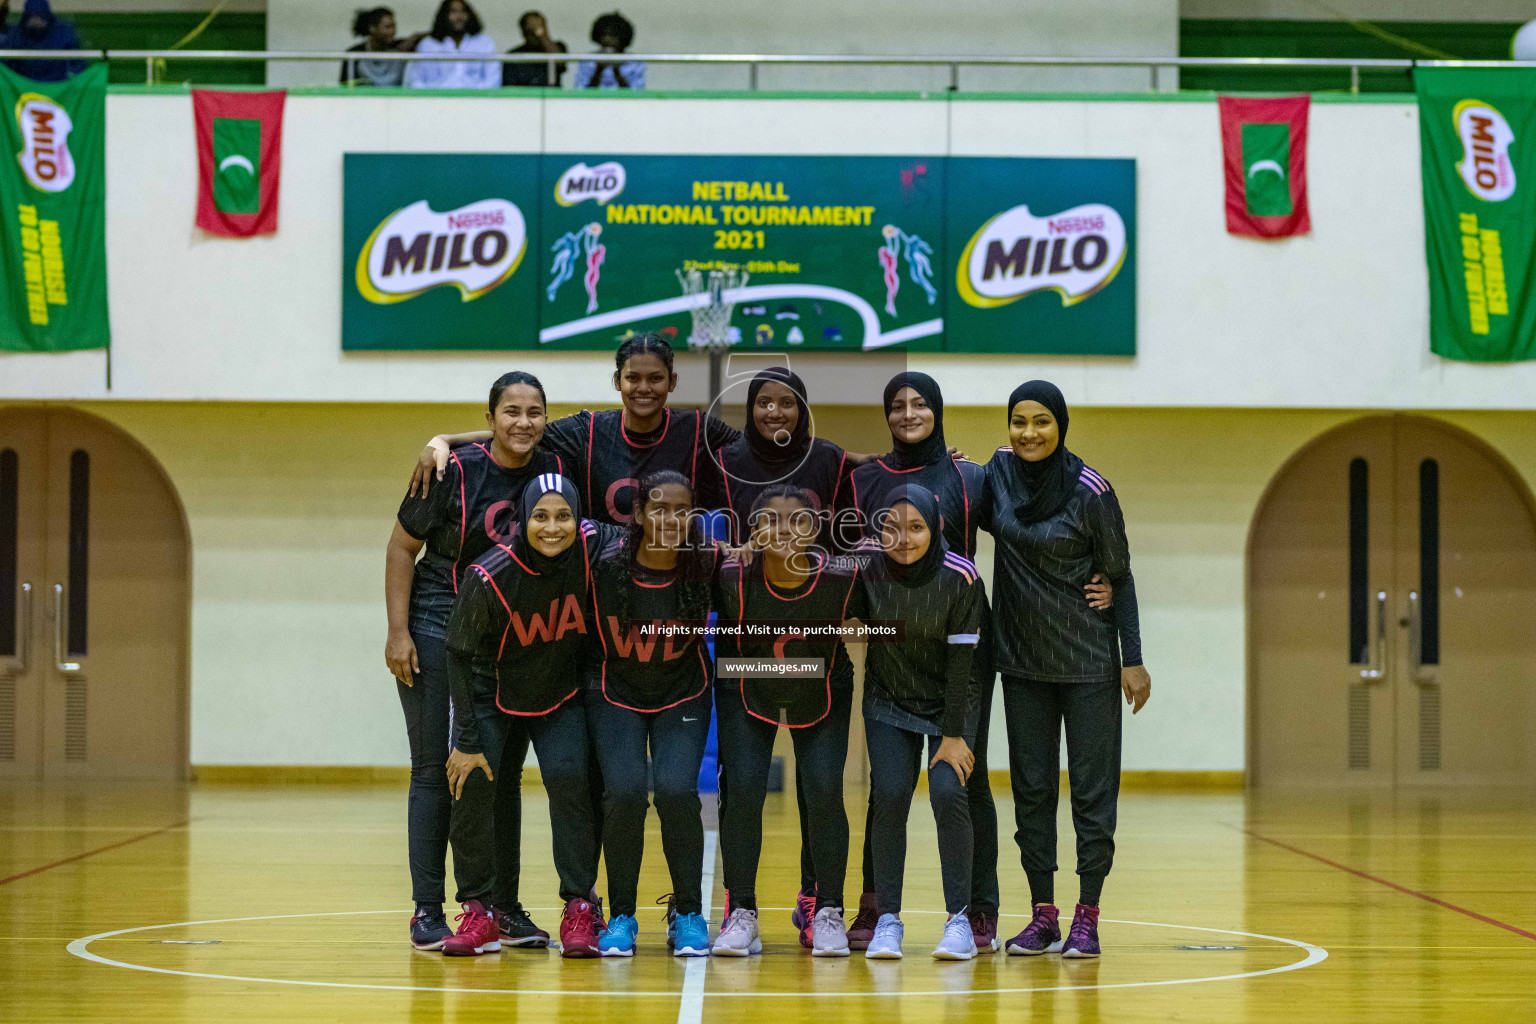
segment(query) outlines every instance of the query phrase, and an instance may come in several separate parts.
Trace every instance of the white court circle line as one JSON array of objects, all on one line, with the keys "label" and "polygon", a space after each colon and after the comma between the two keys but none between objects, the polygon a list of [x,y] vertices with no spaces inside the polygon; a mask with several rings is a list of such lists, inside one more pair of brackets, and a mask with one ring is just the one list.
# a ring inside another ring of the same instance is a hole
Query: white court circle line
[{"label": "white court circle line", "polygon": [[[65,949],[76,957],[101,964],[152,973],[217,980],[312,987],[371,990],[444,992],[491,995],[591,996],[681,999],[682,990],[659,991],[550,989],[497,989],[352,983],[240,976],[176,970],[118,961],[91,952],[87,947],[93,942],[123,935],[161,929],[256,921],[341,916],[401,914],[399,909],[376,911],[330,912],[260,916],[160,924],[109,931],[71,941]],[[1307,951],[1303,959],[1275,968],[1232,974],[1193,978],[1086,985],[1033,986],[1010,988],[853,992],[702,992],[702,998],[867,998],[1002,994],[1081,990],[1100,990],[1165,986],[1238,980],[1295,971],[1318,964],[1329,957],[1328,950],[1305,941],[1234,930],[1164,923],[1103,919],[1103,923],[1183,930],[1267,940],[1292,946]]]}]

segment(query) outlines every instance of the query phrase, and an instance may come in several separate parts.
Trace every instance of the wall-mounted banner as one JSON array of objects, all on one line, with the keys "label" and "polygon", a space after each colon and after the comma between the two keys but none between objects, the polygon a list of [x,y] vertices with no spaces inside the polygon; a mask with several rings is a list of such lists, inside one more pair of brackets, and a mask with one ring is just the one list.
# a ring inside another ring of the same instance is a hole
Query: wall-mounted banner
[{"label": "wall-mounted banner", "polygon": [[1306,159],[1310,95],[1269,98],[1218,96],[1223,152],[1226,227],[1229,234],[1262,238],[1277,238],[1305,234],[1311,231],[1306,176]]},{"label": "wall-mounted banner", "polygon": [[1446,358],[1471,361],[1511,361],[1536,359],[1536,308],[1532,295],[1536,274],[1536,68],[1475,69],[1423,68],[1414,71],[1418,96],[1430,304],[1431,351]]},{"label": "wall-mounted banner", "polygon": [[538,155],[348,154],[344,157],[342,349],[351,350],[500,350],[537,347],[538,278],[528,259],[538,207]]},{"label": "wall-mounted banner", "polygon": [[[619,156],[608,154],[547,154],[537,157],[347,155],[343,348],[525,348],[608,351],[628,333],[659,329],[685,343],[693,322],[677,271],[735,269],[747,279],[727,296],[735,304],[730,334],[742,348],[854,351],[900,346],[913,350],[1134,354],[1134,160],[897,157]],[[439,242],[426,227],[401,228],[417,216],[470,213],[458,203],[494,201],[502,224],[523,229],[531,265],[521,268],[490,241]],[[516,302],[494,342],[464,343],[470,306]],[[434,298],[433,331],[383,329],[423,298]],[[958,283],[955,261],[978,239],[974,286]],[[420,204],[440,181],[459,189],[456,205]],[[536,193],[529,196],[525,162],[542,160]],[[524,161],[515,166],[470,169],[487,160]],[[418,174],[407,162],[436,161]]]},{"label": "wall-mounted banner", "polygon": [[45,352],[102,348],[109,346],[104,218],[104,157],[106,65],[98,63],[62,82],[36,82],[0,66],[0,114],[5,120],[0,157],[0,269],[0,351]]}]

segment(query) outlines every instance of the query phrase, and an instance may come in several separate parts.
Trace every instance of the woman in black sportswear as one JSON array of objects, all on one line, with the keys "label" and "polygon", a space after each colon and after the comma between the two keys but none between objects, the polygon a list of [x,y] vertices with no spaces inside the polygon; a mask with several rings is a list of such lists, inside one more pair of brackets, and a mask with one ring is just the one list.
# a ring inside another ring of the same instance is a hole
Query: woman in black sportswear
[{"label": "woman in black sportswear", "polygon": [[[415,911],[411,924],[411,942],[419,949],[439,949],[451,933],[442,910],[452,802],[444,769],[450,747],[450,719],[445,640],[450,611],[466,567],[495,544],[512,538],[516,521],[515,504],[523,486],[540,472],[560,472],[562,460],[539,447],[545,428],[546,395],[536,376],[515,370],[498,378],[491,388],[486,419],[491,428],[483,441],[453,451],[440,484],[429,493],[407,496],[401,505],[386,554],[387,666],[397,680],[411,751],[411,779],[408,800],[408,844]],[[498,918],[510,941],[546,943],[548,938],[516,903],[518,858],[514,846],[501,862],[503,893],[510,901]]]},{"label": "woman in black sportswear", "polygon": [[444,944],[446,955],[473,955],[501,947],[499,929],[487,906],[512,906],[510,897],[496,898],[495,850],[519,845],[517,802],[522,765],[530,740],[535,750],[550,808],[554,861],[564,908],[560,929],[562,957],[596,957],[599,912],[589,898],[596,877],[598,850],[588,776],[588,746],[582,675],[588,659],[592,623],[590,585],[597,554],[614,528],[579,519],[575,486],[557,473],[542,473],[523,487],[518,506],[520,529],[510,542],[497,544],[469,566],[448,624],[448,672],[456,734],[446,773],[455,798],[452,827],[456,874],[465,906],[459,932]]},{"label": "woman in black sportswear", "polygon": [[598,940],[604,956],[633,956],[638,929],[635,914],[647,805],[647,770],[649,766],[675,902],[668,913],[668,940],[677,956],[708,956],[710,949],[707,923],[702,916],[702,868],[704,837],[697,783],[711,718],[711,666],[702,636],[721,559],[720,549],[704,538],[689,482],[681,473],[663,469],[642,476],[631,524],[603,548],[594,577],[594,619],[602,654],[587,700],[588,725],[605,784],[603,842],[612,918]]},{"label": "woman in black sportswear", "polygon": [[973,833],[966,784],[976,766],[972,749],[979,707],[972,663],[986,611],[984,587],[973,563],[950,550],[941,527],[938,501],[928,489],[908,482],[892,492],[880,517],[881,553],[871,558],[864,584],[866,623],[900,622],[905,634],[899,639],[869,642],[863,710],[871,769],[872,824],[867,841],[872,851],[878,919],[865,954],[871,959],[900,958],[903,926],[900,920],[908,817],[927,746],[929,796],[938,828],[940,864],[948,922],[933,954],[936,959],[971,959],[977,952],[966,911],[972,892]]},{"label": "woman in black sportswear", "polygon": [[[1007,409],[1010,446],[998,449],[986,467],[987,495],[981,509],[983,524],[997,539],[994,614],[997,668],[1002,672],[1018,842],[1035,909],[1030,924],[1006,944],[1009,954],[1036,955],[1059,947],[1066,957],[1098,957],[1098,908],[1103,882],[1112,864],[1121,757],[1121,696],[1136,714],[1150,697],[1150,678],[1142,663],[1137,602],[1123,517],[1116,495],[1106,480],[1065,447],[1069,418],[1066,402],[1055,385],[1036,379],[1013,390]],[[1060,735],[1065,726],[1081,895],[1063,946],[1054,899]],[[1115,586],[1113,609],[1108,614],[1088,606],[1078,595],[1095,567]]]},{"label": "woman in black sportswear", "polygon": [[[811,495],[801,488],[777,483],[762,490],[751,507],[747,520],[756,554],[749,565],[735,560],[725,562],[715,600],[718,614],[717,658],[780,662],[785,658],[821,660],[824,669],[814,678],[719,674],[716,687],[722,773],[729,779],[730,794],[720,805],[720,833],[727,897],[727,917],[713,948],[715,955],[743,956],[760,951],[755,884],[762,843],[762,815],[774,742],[781,722],[790,730],[804,794],[813,876],[819,880],[811,927],[814,956],[847,956],[849,951],[842,914],[849,833],[842,788],[854,676],[845,646],[836,635],[815,634],[816,627],[834,627],[861,614],[857,564],[853,559],[835,559],[815,546],[823,525]],[[768,633],[752,635],[743,627],[784,624]]]}]

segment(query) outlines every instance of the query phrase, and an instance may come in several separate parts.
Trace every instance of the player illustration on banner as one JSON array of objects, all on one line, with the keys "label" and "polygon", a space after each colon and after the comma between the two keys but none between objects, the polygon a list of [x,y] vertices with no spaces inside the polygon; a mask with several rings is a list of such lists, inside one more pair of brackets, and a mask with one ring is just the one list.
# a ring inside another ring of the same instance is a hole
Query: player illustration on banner
[{"label": "player illustration on banner", "polygon": [[911,280],[924,290],[930,305],[937,303],[938,293],[931,280],[933,270],[931,260],[933,248],[916,234],[908,234],[895,225],[887,223],[882,229],[883,244],[877,251],[877,257],[883,270],[886,292],[885,311],[892,317],[898,316],[895,300],[900,287],[899,261],[902,257],[907,261]]},{"label": "player illustration on banner", "polygon": [[598,242],[602,229],[600,223],[592,222],[575,231],[564,234],[551,247],[554,257],[550,272],[552,278],[547,290],[548,301],[554,301],[561,286],[574,276],[578,257],[584,252],[586,256],[585,287],[588,297],[587,314],[594,313],[598,308],[597,287],[600,277],[600,268],[606,256],[606,246]]}]

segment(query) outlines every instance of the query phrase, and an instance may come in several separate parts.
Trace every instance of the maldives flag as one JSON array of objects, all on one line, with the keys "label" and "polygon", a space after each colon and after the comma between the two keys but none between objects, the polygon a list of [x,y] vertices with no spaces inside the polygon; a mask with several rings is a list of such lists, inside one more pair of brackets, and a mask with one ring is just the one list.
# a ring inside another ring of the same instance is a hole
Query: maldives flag
[{"label": "maldives flag", "polygon": [[246,237],[276,232],[281,155],[282,120],[286,92],[233,92],[192,90],[199,168],[199,188],[196,225],[211,233],[231,237]]},{"label": "maldives flag", "polygon": [[1311,230],[1306,187],[1306,156],[1309,95],[1277,98],[1218,97],[1224,160],[1226,228],[1230,234],[1269,238],[1306,234]]}]

